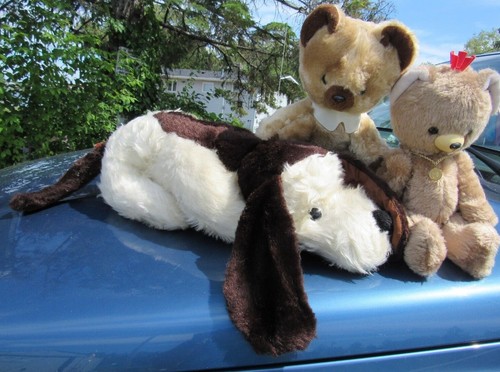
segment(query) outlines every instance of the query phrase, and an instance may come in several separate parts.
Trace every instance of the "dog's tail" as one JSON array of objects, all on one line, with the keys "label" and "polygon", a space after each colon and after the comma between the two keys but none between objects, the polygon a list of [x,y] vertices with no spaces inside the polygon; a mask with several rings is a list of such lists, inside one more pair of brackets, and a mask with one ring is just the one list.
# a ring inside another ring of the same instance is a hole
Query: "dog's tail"
[{"label": "dog's tail", "polygon": [[54,184],[46,187],[38,191],[26,193],[20,193],[13,196],[10,202],[10,207],[16,211],[33,212],[48,207],[71,194],[79,189],[96,177],[101,172],[101,163],[105,148],[105,141],[95,145],[93,149],[83,157],[77,160],[61,178]]}]

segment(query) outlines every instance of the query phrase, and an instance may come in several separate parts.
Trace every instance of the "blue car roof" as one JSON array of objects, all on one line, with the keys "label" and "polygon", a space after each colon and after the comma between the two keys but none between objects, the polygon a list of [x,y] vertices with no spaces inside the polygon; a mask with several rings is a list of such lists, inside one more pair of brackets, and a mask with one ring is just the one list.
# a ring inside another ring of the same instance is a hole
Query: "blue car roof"
[{"label": "blue car roof", "polygon": [[[194,231],[159,231],[121,217],[99,198],[95,180],[68,200],[36,213],[22,214],[9,209],[8,200],[14,192],[38,189],[55,181],[82,152],[11,167],[0,171],[0,357],[0,370],[7,366],[71,366],[84,364],[98,370],[146,369],[187,370],[269,367],[349,359],[500,341],[500,318],[497,314],[500,296],[500,269],[498,263],[490,276],[482,280],[473,280],[447,260],[437,274],[425,280],[415,275],[400,261],[390,261],[372,276],[359,276],[331,267],[315,256],[303,253],[304,283],[310,305],[317,317],[317,336],[305,351],[275,357],[256,354],[228,318],[222,291],[225,268],[231,249],[229,245]],[[500,203],[491,200],[496,212],[500,213]]]}]

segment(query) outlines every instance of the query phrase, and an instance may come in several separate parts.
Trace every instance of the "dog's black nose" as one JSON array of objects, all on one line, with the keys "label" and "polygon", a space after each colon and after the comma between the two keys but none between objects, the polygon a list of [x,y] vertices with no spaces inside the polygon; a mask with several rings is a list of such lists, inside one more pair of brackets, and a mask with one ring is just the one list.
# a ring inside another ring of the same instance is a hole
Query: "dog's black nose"
[{"label": "dog's black nose", "polygon": [[377,223],[377,224],[382,232],[386,231],[390,233],[392,232],[393,226],[393,221],[389,213],[383,210],[375,210],[374,212],[373,210],[373,215]]}]

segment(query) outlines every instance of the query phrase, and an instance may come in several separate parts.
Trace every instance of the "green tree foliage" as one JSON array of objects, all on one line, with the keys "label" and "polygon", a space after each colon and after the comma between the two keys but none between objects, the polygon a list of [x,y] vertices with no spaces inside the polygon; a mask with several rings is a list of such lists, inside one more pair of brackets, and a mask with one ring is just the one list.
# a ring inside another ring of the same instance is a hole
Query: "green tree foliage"
[{"label": "green tree foliage", "polygon": [[114,64],[104,52],[98,49],[99,41],[96,36],[89,34],[76,34],[71,32],[74,9],[59,3],[55,8],[51,2],[37,3],[26,1],[14,1],[3,6],[1,10],[0,61],[0,167],[27,159],[88,146],[95,140],[104,138],[116,122],[116,114],[135,99],[127,90],[127,82],[117,86],[109,77],[113,74]]},{"label": "green tree foliage", "polygon": [[493,29],[489,31],[482,31],[478,34],[474,35],[471,39],[469,39],[465,45],[465,50],[470,54],[478,54],[491,52],[500,50],[500,29]]},{"label": "green tree foliage", "polygon": [[[119,118],[127,120],[148,110],[163,108],[179,108],[214,119],[206,110],[202,99],[186,92],[178,96],[164,92],[162,76],[166,68],[176,67],[196,61],[190,68],[224,69],[238,77],[235,105],[241,92],[246,89],[252,93],[261,88],[265,91],[277,86],[277,76],[267,80],[270,73],[277,70],[268,64],[277,64],[281,48],[267,45],[266,34],[279,46],[283,45],[284,36],[276,36],[256,26],[245,3],[241,1],[194,1],[112,0],[108,1],[64,0],[13,0],[0,2],[0,167],[25,160],[91,146],[95,142],[104,139],[116,126]],[[262,45],[257,45],[252,39],[257,32],[261,35]]]},{"label": "green tree foliage", "polygon": [[[274,93],[278,88],[292,100],[302,97],[304,93],[300,87],[279,77],[290,75],[298,79],[298,38],[288,25],[280,23],[260,25],[252,17],[250,6],[256,6],[251,0],[0,0],[0,168],[25,160],[88,147],[107,137],[117,124],[150,110],[169,108],[179,108],[213,120],[219,119],[206,111],[204,98],[185,91],[178,95],[166,93],[164,86],[165,72],[170,68],[222,70],[229,76],[236,78],[235,90],[230,94],[219,90],[214,94],[225,95],[236,109],[241,108],[242,95],[244,91],[254,95],[256,107],[274,102]],[[385,0],[345,0],[339,2],[349,14],[367,18],[383,17]],[[313,1],[291,2],[274,0],[305,14],[317,3]]]}]

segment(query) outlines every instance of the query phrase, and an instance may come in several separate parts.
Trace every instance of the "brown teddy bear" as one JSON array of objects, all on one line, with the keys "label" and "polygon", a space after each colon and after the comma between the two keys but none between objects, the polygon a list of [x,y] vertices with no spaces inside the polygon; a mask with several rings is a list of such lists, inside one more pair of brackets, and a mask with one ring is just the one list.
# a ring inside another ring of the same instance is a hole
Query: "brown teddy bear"
[{"label": "brown teddy bear", "polygon": [[277,135],[282,139],[290,139],[306,141],[334,151],[349,151],[366,163],[370,163],[378,158],[382,150],[387,148],[385,141],[380,137],[373,122],[366,113],[378,103],[390,90],[403,71],[407,69],[416,56],[417,45],[415,37],[405,26],[395,21],[390,21],[377,24],[347,17],[336,5],[324,4],[317,7],[305,20],[301,30],[300,41],[300,77],[308,97],[277,111],[271,116],[262,120],[256,133],[260,137],[266,139]]},{"label": "brown teddy bear", "polygon": [[464,150],[472,144],[484,130],[490,116],[498,111],[500,92],[500,74],[490,69],[476,71],[465,67],[473,60],[461,52],[458,59],[452,52],[452,65],[424,66],[409,71],[400,79],[391,92],[391,119],[394,132],[400,142],[400,147],[387,154],[378,172],[401,198],[408,211],[410,230],[410,236],[403,259],[415,273],[426,276],[436,272],[446,256],[474,278],[483,278],[491,273],[500,239],[495,228],[498,219],[488,202],[475,172],[472,160]]}]

